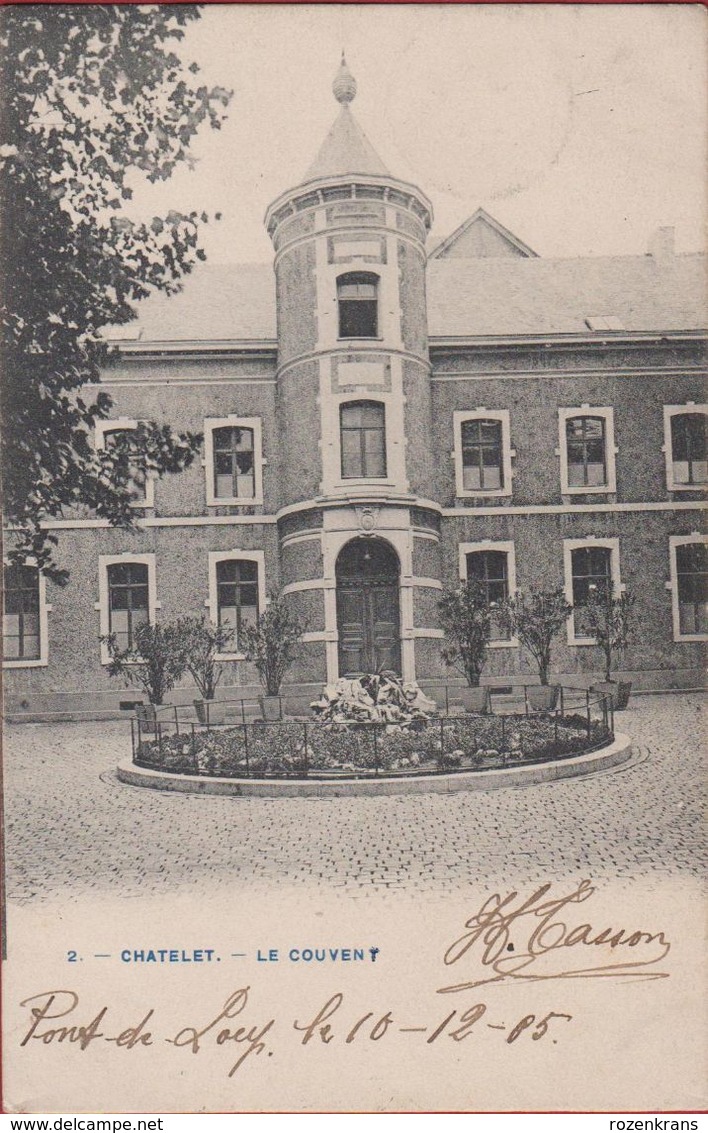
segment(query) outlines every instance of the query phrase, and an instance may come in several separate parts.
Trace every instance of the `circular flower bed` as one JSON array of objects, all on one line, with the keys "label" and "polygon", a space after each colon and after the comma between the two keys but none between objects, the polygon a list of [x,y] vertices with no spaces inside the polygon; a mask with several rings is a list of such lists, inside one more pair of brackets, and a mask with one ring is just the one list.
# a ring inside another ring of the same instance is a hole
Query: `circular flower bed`
[{"label": "circular flower bed", "polygon": [[581,716],[554,717],[543,715],[420,717],[405,725],[353,722],[262,722],[166,735],[140,743],[135,753],[135,763],[161,771],[222,777],[359,777],[379,774],[408,775],[463,770],[486,769],[565,758],[595,749],[611,741],[611,733],[601,722],[593,721],[588,735],[587,720]]}]

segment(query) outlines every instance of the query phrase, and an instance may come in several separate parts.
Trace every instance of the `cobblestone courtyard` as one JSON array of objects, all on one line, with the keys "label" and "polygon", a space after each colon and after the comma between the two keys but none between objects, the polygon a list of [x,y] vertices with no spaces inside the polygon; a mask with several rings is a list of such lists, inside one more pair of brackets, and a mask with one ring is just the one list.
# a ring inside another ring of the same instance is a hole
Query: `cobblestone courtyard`
[{"label": "cobblestone courtyard", "polygon": [[5,737],[5,825],[8,897],[25,903],[59,894],[68,898],[87,893],[132,897],[177,889],[200,890],[286,885],[338,886],[353,894],[386,890],[442,892],[503,877],[535,878],[583,873],[595,878],[610,875],[628,880],[655,875],[702,875],[705,868],[701,699],[698,694],[640,697],[617,720],[617,729],[634,737],[634,758],[625,768],[552,784],[447,795],[317,799],[239,799],[165,793],[119,784],[114,772],[116,762],[130,753],[129,727],[126,722],[8,726]]}]

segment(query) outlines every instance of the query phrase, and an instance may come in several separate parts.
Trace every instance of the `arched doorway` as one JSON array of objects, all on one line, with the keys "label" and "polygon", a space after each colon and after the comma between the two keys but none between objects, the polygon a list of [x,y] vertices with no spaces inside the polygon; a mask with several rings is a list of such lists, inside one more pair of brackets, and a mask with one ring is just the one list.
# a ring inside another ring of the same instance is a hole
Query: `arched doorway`
[{"label": "arched doorway", "polygon": [[377,538],[361,537],[348,542],[339,554],[336,564],[337,621],[339,640],[339,677],[360,675],[388,669],[400,674],[399,562],[395,552],[389,544]]}]

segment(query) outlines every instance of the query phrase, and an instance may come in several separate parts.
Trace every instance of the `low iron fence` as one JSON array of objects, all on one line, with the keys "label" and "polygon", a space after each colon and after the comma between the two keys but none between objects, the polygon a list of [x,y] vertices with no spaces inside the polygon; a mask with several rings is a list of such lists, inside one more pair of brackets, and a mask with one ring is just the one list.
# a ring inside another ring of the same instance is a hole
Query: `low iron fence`
[{"label": "low iron fence", "polygon": [[236,718],[227,723],[214,724],[186,718],[186,706],[165,707],[149,725],[136,716],[131,721],[132,758],[136,765],[164,771],[203,776],[249,778],[339,778],[443,774],[459,770],[485,770],[565,758],[603,746],[614,738],[612,698],[586,690],[563,688],[554,710],[535,712],[530,708],[525,686],[516,686],[519,693],[485,715],[446,711],[408,725],[371,721],[326,722],[312,717],[277,720],[247,719],[246,701],[220,702],[220,709],[231,707]]}]

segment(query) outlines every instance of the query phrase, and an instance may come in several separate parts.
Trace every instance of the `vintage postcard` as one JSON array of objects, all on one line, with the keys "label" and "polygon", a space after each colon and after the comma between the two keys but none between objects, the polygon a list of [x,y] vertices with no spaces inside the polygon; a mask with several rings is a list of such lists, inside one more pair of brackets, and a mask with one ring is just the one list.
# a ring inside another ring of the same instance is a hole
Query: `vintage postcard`
[{"label": "vintage postcard", "polygon": [[702,508],[707,478],[705,376],[706,13],[697,5],[56,5],[3,8],[2,263],[6,352],[3,366],[5,955],[2,969],[4,1109],[12,1114],[273,1111],[619,1111],[685,1114],[706,1109],[705,766],[702,723],[708,572]]}]

